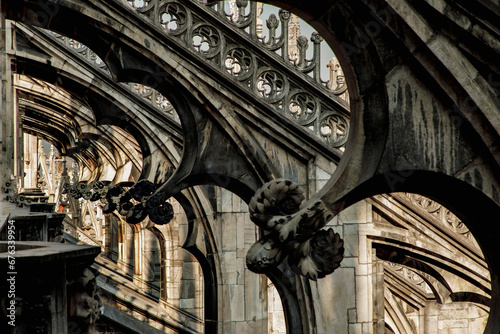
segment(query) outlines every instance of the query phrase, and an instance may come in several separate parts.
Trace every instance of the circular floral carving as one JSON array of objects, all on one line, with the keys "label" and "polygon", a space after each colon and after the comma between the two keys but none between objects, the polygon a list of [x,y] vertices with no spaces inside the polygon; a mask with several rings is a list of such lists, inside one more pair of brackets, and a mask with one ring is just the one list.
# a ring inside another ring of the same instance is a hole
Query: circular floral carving
[{"label": "circular floral carving", "polygon": [[194,49],[204,56],[207,57],[214,55],[218,50],[221,43],[221,39],[219,31],[213,27],[206,25],[201,25],[193,30],[192,35],[192,45]]},{"label": "circular floral carving", "polygon": [[159,205],[155,207],[148,211],[150,220],[159,225],[163,225],[168,223],[169,222],[170,222],[174,215],[174,211],[172,206],[169,202],[164,202]]},{"label": "circular floral carving", "polygon": [[307,125],[311,123],[316,118],[317,110],[317,104],[313,96],[307,93],[303,92],[299,92],[294,94],[290,97],[289,106],[289,111],[291,116],[302,125]]},{"label": "circular floral carving", "polygon": [[91,190],[89,189],[84,192],[82,197],[84,198],[82,199],[89,200],[91,199],[93,194]]},{"label": "circular floral carving", "polygon": [[445,210],[445,219],[448,224],[458,233],[459,233],[470,239],[472,239],[473,238],[471,233],[465,224],[455,215],[449,210]]},{"label": "circular floral carving", "polygon": [[281,222],[270,219],[271,216],[286,216],[294,213],[298,211],[301,204],[305,197],[303,192],[298,185],[288,180],[279,179],[268,183],[252,198],[249,205],[250,217],[253,222],[265,229],[272,229]]},{"label": "circular floral carving", "polygon": [[347,140],[348,134],[348,122],[341,116],[337,114],[330,114],[322,118],[320,122],[320,130],[319,128],[321,138],[325,140],[330,146],[335,147],[339,147],[345,144]]},{"label": "circular floral carving", "polygon": [[229,50],[226,54],[225,66],[228,73],[235,77],[239,80],[244,80],[251,76],[252,73],[253,61],[252,55],[246,50],[241,48],[234,48]]},{"label": "circular floral carving", "polygon": [[85,55],[85,53],[88,49],[88,47],[78,41],[74,39],[69,38],[62,35],[57,34],[56,37],[63,41],[69,47],[75,51],[81,54]]},{"label": "circular floral carving", "polygon": [[277,102],[283,98],[286,90],[287,83],[283,75],[275,71],[271,70],[265,70],[258,76],[256,85],[257,93],[267,101],[271,103]]},{"label": "circular floral carving", "polygon": [[439,211],[442,206],[438,203],[424,196],[417,194],[410,193],[409,195],[412,202],[412,203],[416,204],[430,213],[435,213]]},{"label": "circular floral carving", "polygon": [[311,36],[311,41],[315,44],[320,44],[323,40],[323,39],[317,32],[313,32]]},{"label": "circular floral carving", "polygon": [[148,6],[150,2],[149,0],[130,0],[128,1],[130,5],[137,9],[141,9]]},{"label": "circular floral carving", "polygon": [[344,252],[344,243],[339,234],[334,232],[331,228],[327,230],[320,230],[314,234],[312,238],[301,244],[298,241],[289,256],[288,261],[293,271],[298,274],[314,280],[318,278],[322,278],[331,273],[336,269],[340,267]]},{"label": "circular floral carving", "polygon": [[181,5],[177,3],[169,3],[162,7],[159,11],[159,20],[162,27],[167,30],[167,32],[174,35],[178,35],[186,31],[189,21],[188,17],[188,13],[185,8]]},{"label": "circular floral carving", "polygon": [[156,90],[153,94],[153,100],[157,107],[163,111],[173,114],[174,109],[173,106],[167,98],[158,92]]},{"label": "circular floral carving", "polygon": [[137,92],[141,97],[151,101],[153,92],[153,89],[147,86],[141,84],[135,83],[136,84],[132,84],[132,86],[135,92]]}]

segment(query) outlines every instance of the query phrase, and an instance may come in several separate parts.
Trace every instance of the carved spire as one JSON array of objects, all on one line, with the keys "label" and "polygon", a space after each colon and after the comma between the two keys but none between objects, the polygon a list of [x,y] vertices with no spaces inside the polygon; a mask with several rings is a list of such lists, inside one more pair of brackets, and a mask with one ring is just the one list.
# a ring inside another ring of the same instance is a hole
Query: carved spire
[{"label": "carved spire", "polygon": [[239,17],[239,11],[237,6],[236,5],[236,0],[229,0],[230,14],[231,12],[231,18],[233,22],[237,22],[237,21]]},{"label": "carved spire", "polygon": [[261,18],[261,16],[263,12],[263,4],[259,2],[258,4],[257,2],[256,19],[256,36],[260,39],[262,38],[263,26],[263,21]]},{"label": "carved spire", "polygon": [[289,29],[288,34],[289,34],[288,43],[289,58],[291,62],[296,63],[299,61],[299,49],[297,43],[300,36],[301,30],[299,21],[297,16],[292,14],[291,17],[289,25]]},{"label": "carved spire", "polygon": [[330,69],[330,75],[329,80],[327,84],[327,88],[331,90],[341,98],[349,104],[349,94],[347,88],[343,71],[336,57],[333,57],[330,61],[326,66]]},{"label": "carved spire", "polygon": [[331,90],[335,90],[337,89],[344,84],[344,79],[343,72],[337,59],[334,56],[326,66],[330,69],[330,74],[329,81],[327,85],[327,87]]}]

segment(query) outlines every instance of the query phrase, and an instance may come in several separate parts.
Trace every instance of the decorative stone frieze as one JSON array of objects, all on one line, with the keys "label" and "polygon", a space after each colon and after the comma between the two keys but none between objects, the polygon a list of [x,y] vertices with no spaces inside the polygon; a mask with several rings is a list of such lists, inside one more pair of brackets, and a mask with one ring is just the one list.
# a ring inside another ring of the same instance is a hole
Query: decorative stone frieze
[{"label": "decorative stone frieze", "polygon": [[[86,46],[80,42],[49,30],[39,29],[47,35],[54,39],[87,62],[100,69],[109,76],[111,76],[105,62]],[[127,88],[132,92],[140,96],[143,100],[147,101],[154,108],[166,115],[171,116],[174,120],[178,121],[176,113],[172,105],[167,98],[152,88],[138,83],[130,83],[126,84],[124,82],[121,86]]]},{"label": "decorative stone frieze", "polygon": [[343,241],[333,229],[321,230],[330,219],[334,216],[325,206],[323,202],[319,200],[301,208],[301,203],[305,198],[304,194],[297,184],[285,179],[277,179],[267,183],[256,192],[249,205],[250,217],[253,222],[267,232],[261,239],[252,246],[248,252],[246,261],[249,269],[258,273],[263,273],[278,265],[287,257],[289,264],[294,272],[313,280],[324,277],[338,268],[343,257]]},{"label": "decorative stone frieze", "polygon": [[17,185],[18,183],[14,178],[3,183],[1,189],[5,196],[5,200],[15,204],[19,207],[28,206],[34,203],[48,203],[48,196],[38,188],[33,188],[19,189]]}]

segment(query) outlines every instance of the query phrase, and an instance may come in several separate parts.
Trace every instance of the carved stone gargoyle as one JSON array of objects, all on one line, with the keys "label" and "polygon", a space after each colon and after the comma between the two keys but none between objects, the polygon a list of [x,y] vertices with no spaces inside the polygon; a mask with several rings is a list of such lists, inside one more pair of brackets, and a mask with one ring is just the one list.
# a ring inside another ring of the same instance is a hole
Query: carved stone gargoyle
[{"label": "carved stone gargoyle", "polygon": [[281,179],[275,179],[263,185],[252,198],[249,204],[250,217],[253,222],[265,231],[265,235],[250,248],[247,254],[246,260],[248,268],[257,273],[264,273],[278,265],[287,257],[290,266],[294,272],[313,280],[324,277],[339,267],[344,254],[343,240],[331,228],[327,230],[322,229],[333,216],[321,200],[316,201],[309,205],[300,207],[305,197],[303,192],[298,185],[289,180]]}]

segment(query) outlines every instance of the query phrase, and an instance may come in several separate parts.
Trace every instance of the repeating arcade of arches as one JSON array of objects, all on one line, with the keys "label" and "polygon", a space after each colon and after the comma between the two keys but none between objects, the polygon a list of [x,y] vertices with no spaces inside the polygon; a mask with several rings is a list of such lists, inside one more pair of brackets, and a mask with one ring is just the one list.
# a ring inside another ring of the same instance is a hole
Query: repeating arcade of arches
[{"label": "repeating arcade of arches", "polygon": [[[26,131],[43,137],[56,145],[61,152],[73,157],[79,162],[82,169],[89,169],[89,173],[80,173],[92,175],[96,180],[102,175],[108,175],[103,166],[113,169],[123,178],[106,180],[110,183],[130,183],[138,179],[144,166],[144,162],[136,158],[140,155],[144,156],[145,141],[153,141],[157,139],[154,135],[147,139],[134,139],[149,137],[148,126],[139,119],[134,119],[135,124],[132,128],[122,120],[118,120],[119,126],[114,125],[117,120],[101,120],[99,126],[92,126],[100,122],[84,104],[76,106],[72,104],[76,99],[65,96],[65,92],[49,84],[38,82],[38,92],[30,91],[23,87],[29,81],[37,81],[32,77],[20,76],[18,86],[20,107],[24,110],[23,124]],[[39,104],[29,104],[35,99],[41,101],[47,98],[49,91],[53,99],[54,94],[61,96],[60,101],[65,97],[67,101],[73,101],[64,106],[64,113],[47,113],[47,110],[40,110]],[[173,151],[166,155],[171,159],[179,154],[182,147],[180,139],[181,134],[177,133],[173,136],[177,139]],[[122,161],[130,161],[132,166],[129,173],[120,174],[118,170],[123,167]],[[42,116],[52,115],[54,117],[48,122],[41,122]],[[193,211],[193,208],[186,204],[186,211]],[[171,127],[180,130],[173,120]],[[88,140],[82,140],[83,129],[87,130],[84,136]],[[169,161],[175,166],[179,161]],[[127,157],[120,162],[119,156]],[[128,133],[123,128],[133,131]],[[134,131],[140,132],[140,136],[137,135]],[[31,88],[37,86],[37,84],[33,84]],[[87,144],[77,145],[82,142]],[[189,202],[184,199],[183,203]]]}]

